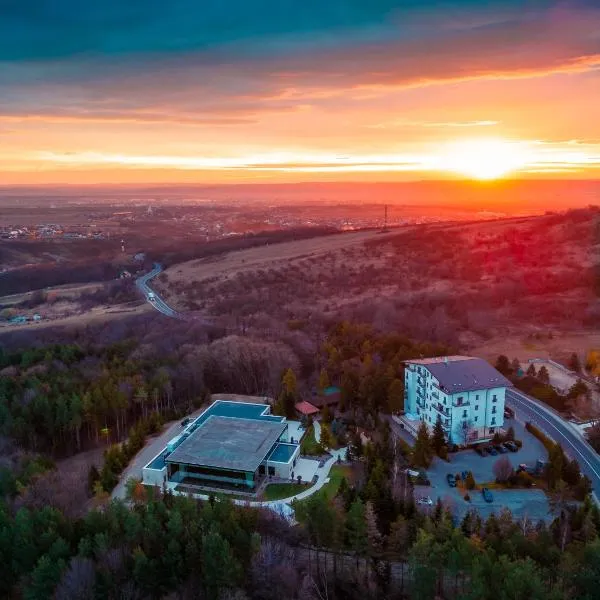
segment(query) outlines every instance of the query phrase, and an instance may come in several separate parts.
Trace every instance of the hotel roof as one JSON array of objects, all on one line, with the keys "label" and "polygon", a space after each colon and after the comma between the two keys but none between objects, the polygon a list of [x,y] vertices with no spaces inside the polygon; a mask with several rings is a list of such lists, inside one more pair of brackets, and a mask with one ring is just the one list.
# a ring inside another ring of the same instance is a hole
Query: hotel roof
[{"label": "hotel roof", "polygon": [[441,357],[419,360],[407,360],[406,364],[415,364],[424,366],[438,381],[443,390],[451,394],[455,393],[514,386],[510,381],[483,359],[472,357],[456,356]]},{"label": "hotel roof", "polygon": [[189,465],[210,467],[240,471],[255,472],[287,427],[286,423],[273,421],[217,416],[210,416],[207,420],[173,451],[165,460],[169,463],[184,463]]}]

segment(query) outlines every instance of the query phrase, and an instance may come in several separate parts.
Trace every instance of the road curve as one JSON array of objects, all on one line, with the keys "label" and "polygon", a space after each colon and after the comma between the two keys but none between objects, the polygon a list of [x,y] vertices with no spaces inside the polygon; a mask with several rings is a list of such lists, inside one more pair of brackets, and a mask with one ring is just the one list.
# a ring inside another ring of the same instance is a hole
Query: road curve
[{"label": "road curve", "polygon": [[575,431],[571,424],[564,420],[557,414],[543,405],[538,401],[515,389],[509,389],[506,394],[506,403],[515,410],[516,416],[537,426],[556,442],[560,443],[567,455],[577,460],[583,473],[591,480],[592,486],[596,499],[600,498],[600,457],[581,435]]},{"label": "road curve", "polygon": [[[166,316],[173,318],[180,319],[184,318],[182,314],[177,312],[171,307],[153,290],[149,287],[148,282],[162,272],[162,267],[159,263],[155,263],[152,270],[136,279],[136,285],[147,301],[157,310]],[[154,293],[154,298],[152,301],[150,294]]]}]

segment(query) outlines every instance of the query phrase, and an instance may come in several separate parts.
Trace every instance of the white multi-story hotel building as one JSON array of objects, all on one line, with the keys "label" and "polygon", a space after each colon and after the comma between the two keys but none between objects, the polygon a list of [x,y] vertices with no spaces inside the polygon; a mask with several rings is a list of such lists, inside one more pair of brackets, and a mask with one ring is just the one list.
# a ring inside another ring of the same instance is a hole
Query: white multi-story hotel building
[{"label": "white multi-story hotel building", "polygon": [[456,444],[476,443],[488,440],[503,426],[506,387],[512,387],[512,383],[483,359],[463,356],[449,356],[405,361],[405,413],[407,419],[424,421],[431,429],[439,416],[449,441]]}]

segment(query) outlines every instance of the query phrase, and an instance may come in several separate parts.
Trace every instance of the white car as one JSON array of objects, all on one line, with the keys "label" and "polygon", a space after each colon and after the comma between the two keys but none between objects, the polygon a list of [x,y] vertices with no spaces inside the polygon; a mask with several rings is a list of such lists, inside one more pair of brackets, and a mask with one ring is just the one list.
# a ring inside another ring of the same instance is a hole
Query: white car
[{"label": "white car", "polygon": [[149,292],[148,296],[148,300],[150,301],[154,301],[155,300],[155,296],[154,292]]},{"label": "white car", "polygon": [[433,502],[431,498],[429,497],[421,497],[416,500],[416,504],[421,505],[429,506],[433,506]]}]

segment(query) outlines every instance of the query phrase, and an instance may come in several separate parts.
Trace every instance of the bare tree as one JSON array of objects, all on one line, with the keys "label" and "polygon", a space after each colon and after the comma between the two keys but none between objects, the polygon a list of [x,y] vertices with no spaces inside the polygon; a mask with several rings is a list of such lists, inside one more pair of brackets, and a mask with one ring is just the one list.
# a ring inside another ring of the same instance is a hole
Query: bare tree
[{"label": "bare tree", "polygon": [[458,424],[455,430],[457,434],[458,438],[465,447],[472,441],[473,434],[476,430],[473,422],[471,419],[465,418]]},{"label": "bare tree", "polygon": [[55,595],[56,600],[69,600],[76,598],[79,600],[92,600],[94,597],[95,571],[94,562],[90,559],[77,556],[72,558],[59,583],[56,590]]},{"label": "bare tree", "polygon": [[514,470],[512,465],[510,461],[507,456],[501,456],[495,463],[493,467],[493,471],[497,481],[500,482],[504,482],[508,481],[513,474]]}]

